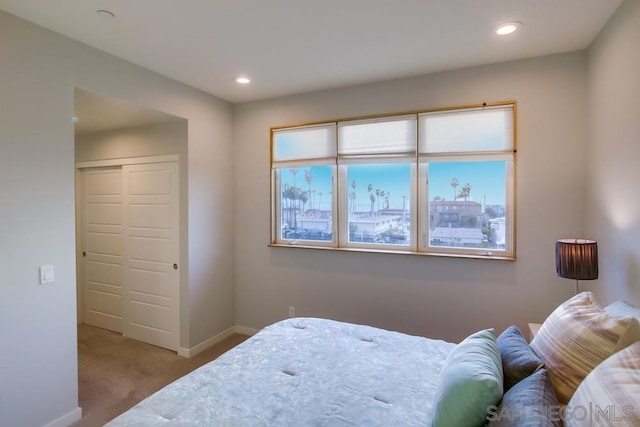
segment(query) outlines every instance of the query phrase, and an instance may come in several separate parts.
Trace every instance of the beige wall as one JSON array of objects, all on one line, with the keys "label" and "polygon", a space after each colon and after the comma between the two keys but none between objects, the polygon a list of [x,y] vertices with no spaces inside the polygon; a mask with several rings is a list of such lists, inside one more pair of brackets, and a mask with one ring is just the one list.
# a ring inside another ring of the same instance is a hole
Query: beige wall
[{"label": "beige wall", "polygon": [[586,211],[588,236],[598,240],[600,276],[595,288],[603,303],[621,298],[640,305],[640,197],[636,189],[640,180],[640,53],[640,0],[626,0],[614,15],[590,48],[588,66],[590,103],[589,118],[589,161],[586,166],[588,187]]},{"label": "beige wall", "polygon": [[[557,238],[582,234],[585,197],[584,178],[587,102],[586,55],[584,51],[386,82],[326,91],[239,105],[235,107],[234,126],[236,174],[236,324],[257,329],[286,317],[290,306],[296,306],[296,315],[325,317],[375,325],[416,334],[458,340],[480,328],[493,327],[500,330],[514,323],[525,329],[528,322],[541,321],[561,302],[572,295],[573,283],[555,276],[554,243]],[[355,116],[512,99],[518,101],[517,262],[363,253],[352,253],[267,247],[269,240],[269,127]]]},{"label": "beige wall", "polygon": [[[233,183],[232,107],[229,103],[6,14],[0,11],[0,175],[2,201],[0,207],[0,338],[0,426],[39,426],[58,420],[58,425],[66,425],[78,415],[77,380],[75,235],[74,196],[74,137],[73,132],[74,88],[78,87],[187,119],[188,123],[188,288],[186,320],[187,328],[180,345],[191,347],[234,325],[233,218]],[[55,264],[55,284],[38,285],[38,266]]]}]

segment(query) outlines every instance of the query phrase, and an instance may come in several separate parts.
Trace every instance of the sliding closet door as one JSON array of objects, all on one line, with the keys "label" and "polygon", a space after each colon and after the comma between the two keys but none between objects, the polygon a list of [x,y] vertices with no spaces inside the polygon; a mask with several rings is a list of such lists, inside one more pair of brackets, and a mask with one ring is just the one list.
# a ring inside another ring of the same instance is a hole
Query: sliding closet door
[{"label": "sliding closet door", "polygon": [[83,173],[83,194],[82,215],[83,245],[82,294],[83,298],[82,313],[84,323],[118,332],[123,332],[123,217],[122,194],[122,169],[118,167],[112,168],[86,169]]},{"label": "sliding closet door", "polygon": [[124,253],[124,296],[125,302],[123,334],[128,337],[173,350],[178,349],[179,319],[179,217],[178,162],[123,165],[123,205],[125,209],[123,217],[123,232],[125,236]]}]

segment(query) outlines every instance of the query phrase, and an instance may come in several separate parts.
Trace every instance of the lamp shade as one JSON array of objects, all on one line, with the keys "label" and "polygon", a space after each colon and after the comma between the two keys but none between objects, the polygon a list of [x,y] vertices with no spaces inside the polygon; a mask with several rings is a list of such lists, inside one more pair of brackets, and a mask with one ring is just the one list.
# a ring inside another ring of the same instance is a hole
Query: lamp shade
[{"label": "lamp shade", "polygon": [[577,239],[561,239],[556,241],[556,271],[558,276],[565,278],[579,280],[593,280],[598,278],[598,259],[597,242],[593,240]]}]

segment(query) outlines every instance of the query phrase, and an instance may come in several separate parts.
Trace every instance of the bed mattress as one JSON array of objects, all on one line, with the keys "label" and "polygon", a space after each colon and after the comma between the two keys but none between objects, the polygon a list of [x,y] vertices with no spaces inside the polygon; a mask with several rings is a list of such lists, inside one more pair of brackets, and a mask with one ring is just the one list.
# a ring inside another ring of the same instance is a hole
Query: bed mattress
[{"label": "bed mattress", "polygon": [[315,318],[293,318],[273,324],[215,360],[170,384],[107,424],[111,427],[124,426],[329,426],[352,425],[383,426],[424,426],[430,424],[440,372],[447,356],[456,345],[449,343],[371,327]]}]

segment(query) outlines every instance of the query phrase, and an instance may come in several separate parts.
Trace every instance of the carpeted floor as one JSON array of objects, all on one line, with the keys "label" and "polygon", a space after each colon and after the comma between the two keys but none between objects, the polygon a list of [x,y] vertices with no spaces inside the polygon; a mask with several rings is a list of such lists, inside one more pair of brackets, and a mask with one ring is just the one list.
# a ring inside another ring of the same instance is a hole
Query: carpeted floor
[{"label": "carpeted floor", "polygon": [[126,338],[120,334],[83,324],[78,326],[79,403],[84,417],[73,426],[88,427],[101,426],[118,415],[169,383],[217,357],[245,340],[247,336],[236,334],[189,359],[178,356],[175,352]]}]

